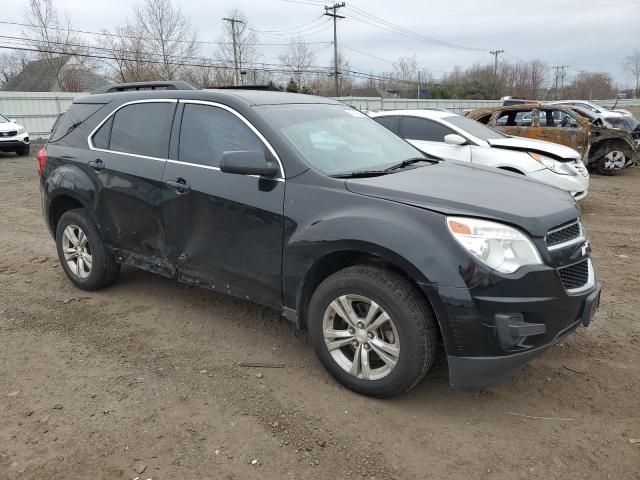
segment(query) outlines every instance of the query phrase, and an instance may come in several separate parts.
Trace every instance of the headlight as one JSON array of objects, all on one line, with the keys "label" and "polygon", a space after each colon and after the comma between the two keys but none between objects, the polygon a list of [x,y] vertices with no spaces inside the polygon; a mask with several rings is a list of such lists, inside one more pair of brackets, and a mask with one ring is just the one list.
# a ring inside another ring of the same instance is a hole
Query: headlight
[{"label": "headlight", "polygon": [[512,273],[522,266],[527,265],[538,265],[543,263],[538,250],[527,235],[512,227],[496,222],[463,217],[447,217],[447,226],[454,238],[472,255],[493,269],[503,273]]},{"label": "headlight", "polygon": [[20,127],[17,132],[17,135],[20,135],[26,132],[26,129],[24,127]]},{"label": "headlight", "polygon": [[533,152],[529,152],[529,155],[535,160],[541,164],[546,168],[558,174],[565,175],[572,175],[574,176],[578,174],[568,166],[563,163],[546,156]]}]

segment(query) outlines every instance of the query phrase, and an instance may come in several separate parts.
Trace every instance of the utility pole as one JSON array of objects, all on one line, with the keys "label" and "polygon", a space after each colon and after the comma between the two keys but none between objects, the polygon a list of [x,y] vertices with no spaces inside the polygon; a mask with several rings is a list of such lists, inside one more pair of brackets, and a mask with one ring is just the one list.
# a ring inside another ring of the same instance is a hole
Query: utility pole
[{"label": "utility pole", "polygon": [[420,79],[421,74],[420,70],[418,70],[417,75],[418,80],[417,85],[417,100],[418,100],[417,104],[417,108],[419,108],[420,93],[420,89],[421,87],[420,83],[421,77]]},{"label": "utility pole", "polygon": [[498,76],[497,72],[498,66],[498,55],[504,52],[504,50],[492,50],[494,51],[490,51],[490,54],[494,55],[494,95],[497,100],[498,94]]},{"label": "utility pole", "polygon": [[[558,86],[558,81],[560,76],[560,83],[561,97],[564,86],[565,69],[569,65],[559,65],[551,67],[555,70],[554,91],[554,100],[557,100]],[[562,72],[561,74],[558,72]]]},{"label": "utility pole", "polygon": [[[334,42],[333,40],[334,48],[334,73],[335,91],[336,97],[339,97],[338,60],[337,35],[337,19],[340,18],[342,19],[346,17],[337,14],[337,10],[346,6],[345,1],[340,3],[334,3],[333,6],[325,6],[325,15],[333,18]],[[332,11],[332,13],[328,12]]]},{"label": "utility pole", "polygon": [[231,23],[232,35],[233,50],[234,60],[234,86],[238,86],[240,82],[239,80],[240,74],[239,76],[240,67],[238,59],[238,54],[235,23],[244,23],[244,21],[238,19],[230,18],[223,18],[223,20]]}]

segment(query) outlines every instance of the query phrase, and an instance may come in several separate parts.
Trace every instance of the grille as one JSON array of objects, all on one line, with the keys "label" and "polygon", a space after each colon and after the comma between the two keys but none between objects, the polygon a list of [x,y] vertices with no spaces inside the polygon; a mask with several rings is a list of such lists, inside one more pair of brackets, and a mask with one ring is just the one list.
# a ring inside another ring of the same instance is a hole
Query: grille
[{"label": "grille", "polygon": [[570,266],[557,269],[565,289],[570,290],[582,287],[588,282],[589,276],[589,264],[588,260],[585,260]]},{"label": "grille", "polygon": [[549,232],[546,237],[546,242],[548,247],[552,247],[578,238],[582,235],[580,223],[577,221],[573,223],[566,226],[555,229]]},{"label": "grille", "polygon": [[16,135],[17,135],[17,131],[9,131],[5,132],[0,132],[0,136],[5,137],[12,137]]}]

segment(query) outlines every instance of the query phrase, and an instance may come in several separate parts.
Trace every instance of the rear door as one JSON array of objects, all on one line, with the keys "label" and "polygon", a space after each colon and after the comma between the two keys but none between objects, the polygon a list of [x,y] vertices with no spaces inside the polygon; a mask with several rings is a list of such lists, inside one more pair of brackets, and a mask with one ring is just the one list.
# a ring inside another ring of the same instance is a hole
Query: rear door
[{"label": "rear door", "polygon": [[452,145],[445,143],[444,137],[449,134],[458,134],[455,131],[441,124],[429,119],[417,117],[402,116],[400,119],[399,128],[400,136],[411,143],[422,151],[432,155],[446,159],[465,161],[471,161],[471,151],[469,145]]},{"label": "rear door", "polygon": [[235,111],[223,105],[193,101],[181,101],[178,147],[172,153],[176,159],[168,160],[163,180],[175,186],[168,194],[162,208],[170,261],[175,264],[180,280],[213,289],[275,307],[282,306],[282,288],[281,275],[283,228],[284,178],[273,179],[220,172],[219,163],[225,151],[264,150],[275,156],[275,152],[249,123]]},{"label": "rear door", "polygon": [[114,247],[114,252],[120,261],[172,277],[176,272],[166,258],[166,248],[159,207],[165,191],[162,177],[168,155],[170,134],[177,100],[158,100],[133,102],[120,107],[98,126],[90,138],[90,155],[89,168],[94,171],[97,182],[96,214],[107,242]]}]

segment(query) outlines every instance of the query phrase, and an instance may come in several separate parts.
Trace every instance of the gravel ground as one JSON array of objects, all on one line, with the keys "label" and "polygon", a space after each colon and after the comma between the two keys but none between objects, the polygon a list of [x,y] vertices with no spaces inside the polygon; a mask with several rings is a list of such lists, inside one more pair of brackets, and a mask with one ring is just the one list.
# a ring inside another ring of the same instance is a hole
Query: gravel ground
[{"label": "gravel ground", "polygon": [[[95,294],[77,290],[68,282],[58,264],[54,244],[41,218],[34,159],[0,155],[0,350],[0,479],[244,479],[328,478],[521,479],[640,479],[640,395],[640,296],[640,169],[629,170],[619,177],[593,177],[591,193],[582,206],[604,292],[601,308],[589,329],[582,328],[503,384],[481,393],[450,389],[445,368],[436,368],[411,393],[389,400],[375,400],[356,395],[337,385],[319,365],[304,335],[271,310],[131,269],[124,269],[118,284]],[[244,368],[238,362],[284,363],[284,368]]]}]

